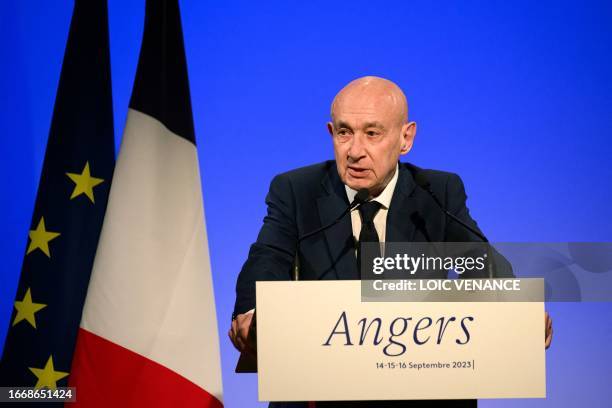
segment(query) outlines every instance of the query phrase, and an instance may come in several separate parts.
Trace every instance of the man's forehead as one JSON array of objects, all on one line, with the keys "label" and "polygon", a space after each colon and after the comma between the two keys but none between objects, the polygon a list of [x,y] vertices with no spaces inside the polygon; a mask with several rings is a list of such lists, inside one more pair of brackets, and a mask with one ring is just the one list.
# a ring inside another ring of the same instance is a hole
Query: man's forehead
[{"label": "man's forehead", "polygon": [[385,95],[365,93],[355,94],[344,95],[336,100],[332,106],[332,116],[334,121],[345,120],[356,120],[369,122],[390,120],[399,115],[402,116],[401,108],[389,94]]}]

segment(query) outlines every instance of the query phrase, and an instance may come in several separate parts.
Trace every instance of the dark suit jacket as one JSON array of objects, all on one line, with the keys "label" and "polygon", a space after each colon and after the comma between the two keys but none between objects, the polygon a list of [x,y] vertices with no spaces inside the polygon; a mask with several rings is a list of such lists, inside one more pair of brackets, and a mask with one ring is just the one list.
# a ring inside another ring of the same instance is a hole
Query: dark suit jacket
[{"label": "dark suit jacket", "polygon": [[[268,210],[256,242],[251,246],[248,258],[239,275],[236,289],[237,293],[234,314],[239,314],[255,308],[255,282],[269,280],[290,280],[293,261],[296,250],[297,238],[333,221],[349,206],[344,184],[340,180],[334,160],[321,163],[280,174],[273,179],[266,200]],[[481,241],[478,237],[444,215],[427,192],[416,185],[412,174],[416,168],[408,163],[400,163],[397,185],[393,194],[387,217],[385,242],[460,242]],[[299,252],[301,267],[300,280],[331,279],[359,279],[351,221],[350,216],[345,216],[338,224],[301,242]],[[478,228],[468,211],[463,183],[456,174],[432,170],[423,170],[437,196],[449,211],[471,226]],[[430,406],[427,401],[370,402],[372,407],[401,406],[411,407]],[[442,406],[454,407],[475,406],[476,401],[446,401]],[[300,407],[299,403],[275,403],[271,407]],[[502,275],[512,275],[511,269],[504,267]],[[368,406],[350,403],[342,406]]]}]

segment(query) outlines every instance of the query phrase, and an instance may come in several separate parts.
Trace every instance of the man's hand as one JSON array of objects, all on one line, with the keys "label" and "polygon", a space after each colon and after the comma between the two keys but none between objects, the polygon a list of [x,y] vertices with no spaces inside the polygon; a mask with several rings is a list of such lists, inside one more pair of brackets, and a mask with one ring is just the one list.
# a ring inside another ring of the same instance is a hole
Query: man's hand
[{"label": "man's hand", "polygon": [[545,312],[545,349],[547,349],[550,347],[552,340],[553,331],[552,324],[552,320],[547,312]]},{"label": "man's hand", "polygon": [[232,322],[228,335],[234,346],[238,350],[243,353],[251,354],[255,354],[255,349],[253,344],[249,340],[248,336],[254,313],[238,314]]}]

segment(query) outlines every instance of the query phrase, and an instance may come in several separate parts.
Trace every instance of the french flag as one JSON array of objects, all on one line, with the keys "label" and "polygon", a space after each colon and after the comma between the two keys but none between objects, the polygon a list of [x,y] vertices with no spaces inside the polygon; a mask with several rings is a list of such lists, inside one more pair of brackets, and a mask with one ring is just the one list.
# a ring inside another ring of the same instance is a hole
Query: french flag
[{"label": "french flag", "polygon": [[197,153],[178,0],[147,0],[143,41],[127,121],[115,170],[106,213],[89,285],[76,345],[69,385],[76,388],[77,405],[85,407],[164,407],[173,406],[222,407],[222,388],[218,333]]}]

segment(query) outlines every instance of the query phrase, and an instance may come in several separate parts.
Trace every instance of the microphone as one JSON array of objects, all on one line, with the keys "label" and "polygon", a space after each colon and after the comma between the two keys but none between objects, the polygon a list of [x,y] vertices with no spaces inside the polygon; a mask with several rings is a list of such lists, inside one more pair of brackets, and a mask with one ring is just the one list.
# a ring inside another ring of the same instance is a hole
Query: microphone
[{"label": "microphone", "polygon": [[[471,232],[484,242],[488,244],[489,240],[479,231],[466,223],[453,214],[448,211],[435,194],[427,177],[421,169],[415,166],[412,166],[414,179],[417,185],[427,192],[432,198],[436,204],[445,215],[462,226],[466,229]],[[488,268],[489,278],[493,278],[495,267],[495,261],[491,250],[491,246],[487,244],[487,255],[489,259]]]},{"label": "microphone", "polygon": [[360,205],[367,201],[370,195],[368,189],[362,188],[357,193],[353,200],[350,204],[335,220],[328,224],[307,233],[299,237],[297,241],[292,271],[292,280],[297,281],[299,280],[300,273],[299,250],[301,242],[306,239],[321,232],[330,228],[339,222],[347,214]]}]

